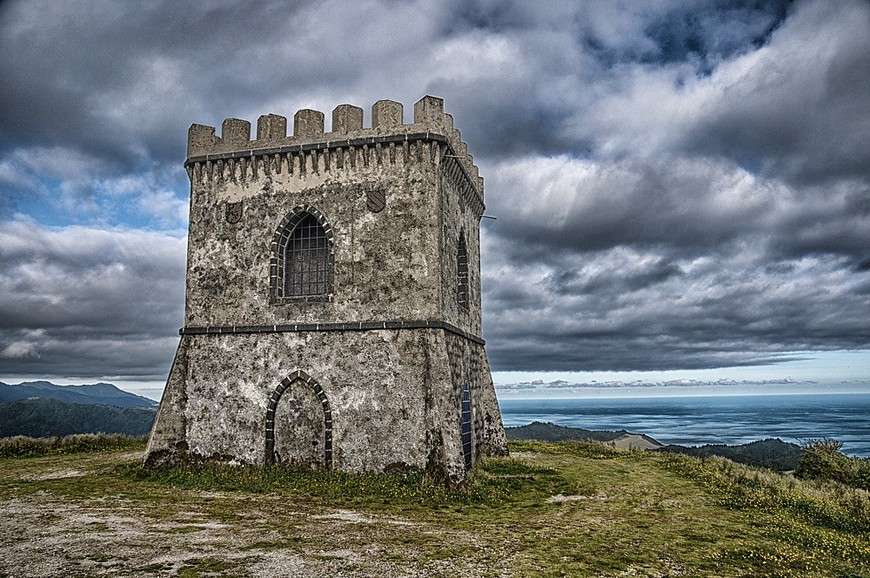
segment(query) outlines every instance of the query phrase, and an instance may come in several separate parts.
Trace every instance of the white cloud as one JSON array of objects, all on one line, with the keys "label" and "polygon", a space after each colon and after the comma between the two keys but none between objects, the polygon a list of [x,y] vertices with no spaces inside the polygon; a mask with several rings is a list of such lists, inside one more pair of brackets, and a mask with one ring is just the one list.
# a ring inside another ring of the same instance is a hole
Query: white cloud
[{"label": "white cloud", "polygon": [[580,111],[577,125],[595,136],[597,151],[612,158],[628,154],[654,158],[664,151],[729,155],[739,161],[753,162],[777,175],[793,176],[819,172],[866,170],[870,157],[859,144],[870,135],[870,100],[863,97],[870,74],[870,37],[865,33],[870,23],[870,6],[860,2],[805,2],[771,37],[768,44],[756,49],[742,51],[717,62],[710,74],[698,75],[689,61],[670,63],[626,63],[616,68],[617,74],[605,80],[606,93],[588,112]]},{"label": "white cloud", "polygon": [[147,191],[142,193],[138,201],[139,208],[145,213],[155,216],[163,222],[171,224],[184,223],[188,219],[189,203],[178,199],[174,192],[166,190],[159,191]]}]

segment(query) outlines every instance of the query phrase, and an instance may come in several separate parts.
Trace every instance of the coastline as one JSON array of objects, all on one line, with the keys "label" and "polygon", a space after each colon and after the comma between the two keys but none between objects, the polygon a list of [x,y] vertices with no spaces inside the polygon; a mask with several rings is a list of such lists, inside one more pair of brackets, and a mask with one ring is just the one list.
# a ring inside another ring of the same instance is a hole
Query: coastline
[{"label": "coastline", "polygon": [[500,396],[500,404],[505,427],[516,427],[537,421],[590,430],[623,430],[646,435],[666,445],[699,446],[707,444],[741,445],[769,438],[777,438],[790,443],[800,444],[813,439],[832,438],[844,442],[843,453],[856,457],[870,457],[870,393],[825,393],[732,395],[724,396],[659,396],[592,398],[522,397]]}]

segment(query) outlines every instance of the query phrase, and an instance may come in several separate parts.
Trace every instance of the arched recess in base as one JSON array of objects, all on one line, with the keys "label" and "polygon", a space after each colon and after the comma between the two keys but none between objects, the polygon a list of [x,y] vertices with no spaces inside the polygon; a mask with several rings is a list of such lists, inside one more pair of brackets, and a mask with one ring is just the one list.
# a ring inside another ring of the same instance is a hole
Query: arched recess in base
[{"label": "arched recess in base", "polygon": [[[266,436],[265,459],[267,463],[286,463],[312,469],[332,469],[332,421],[331,408],[327,397],[319,383],[304,372],[297,370],[281,381],[270,397],[266,417]],[[276,414],[278,418],[278,435],[276,436]],[[281,455],[282,450],[293,455]],[[315,447],[321,444],[322,449]],[[278,444],[276,453],[276,437]]]}]

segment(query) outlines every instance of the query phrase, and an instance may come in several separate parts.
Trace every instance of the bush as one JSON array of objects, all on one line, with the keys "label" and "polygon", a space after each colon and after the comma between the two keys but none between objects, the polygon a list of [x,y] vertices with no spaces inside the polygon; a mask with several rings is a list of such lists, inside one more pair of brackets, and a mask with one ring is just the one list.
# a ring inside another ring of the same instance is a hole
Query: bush
[{"label": "bush", "polygon": [[806,479],[836,481],[859,489],[870,490],[870,460],[859,458],[849,457],[841,453],[842,442],[828,438],[817,440],[811,440],[803,444],[803,453],[795,473],[798,478]]}]

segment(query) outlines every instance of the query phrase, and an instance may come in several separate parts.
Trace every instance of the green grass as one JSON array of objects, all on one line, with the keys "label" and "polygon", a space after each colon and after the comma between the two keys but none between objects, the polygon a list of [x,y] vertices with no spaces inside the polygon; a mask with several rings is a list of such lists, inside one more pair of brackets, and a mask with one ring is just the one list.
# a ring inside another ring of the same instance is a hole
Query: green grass
[{"label": "green grass", "polygon": [[178,574],[179,578],[193,578],[203,576],[212,576],[226,570],[232,570],[236,568],[235,564],[210,557],[204,558],[197,558],[186,561],[185,565],[179,570]]},{"label": "green grass", "polygon": [[[255,561],[293,555],[311,565],[373,575],[406,570],[433,575],[600,576],[825,576],[849,578],[870,577],[870,499],[867,492],[830,481],[807,481],[739,465],[724,459],[620,451],[595,443],[512,442],[512,458],[488,459],[477,466],[466,484],[448,487],[413,469],[399,475],[288,472],[279,468],[235,466],[220,464],[142,469],[137,461],[120,463],[115,452],[0,460],[0,500],[55,500],[85,508],[107,503],[145,520],[156,541],[176,540],[174,547],[191,551],[177,566],[178,575],[246,575]],[[198,552],[196,538],[207,534],[222,545],[217,551]],[[82,475],[56,478],[39,473],[66,468]],[[136,568],[137,550],[132,550],[124,564]],[[89,558],[99,562],[105,545]],[[14,572],[0,561],[0,574]],[[379,569],[378,564],[392,565],[392,572]],[[141,570],[151,563],[143,553]]]},{"label": "green grass", "polygon": [[23,436],[0,438],[0,458],[25,458],[49,455],[65,455],[88,452],[124,450],[143,450],[147,439],[143,437],[134,437],[117,434],[75,434],[69,436],[49,438],[34,438]]}]

